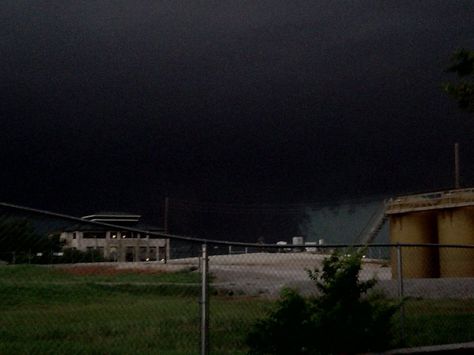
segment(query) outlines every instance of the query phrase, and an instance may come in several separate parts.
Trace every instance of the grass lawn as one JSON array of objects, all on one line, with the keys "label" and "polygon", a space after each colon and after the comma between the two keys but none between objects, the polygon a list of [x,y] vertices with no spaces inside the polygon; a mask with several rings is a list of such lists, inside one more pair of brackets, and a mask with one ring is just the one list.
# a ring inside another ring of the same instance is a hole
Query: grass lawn
[{"label": "grass lawn", "polygon": [[[18,265],[14,266],[0,266],[0,354],[199,354],[200,308],[199,304],[200,276],[197,272],[157,273],[130,271],[103,273],[79,273],[41,266]],[[464,300],[408,300],[405,305],[407,345],[421,345],[474,340],[474,299]],[[211,348],[213,354],[246,354],[245,336],[253,323],[272,306],[271,302],[260,299],[241,296],[211,296],[210,311]]]},{"label": "grass lawn", "polygon": [[431,345],[452,343],[474,341],[474,298],[468,299],[443,299],[439,300],[427,299],[409,299],[405,304],[406,325],[405,330],[406,339],[405,340],[406,345],[411,346]]},{"label": "grass lawn", "polygon": [[[0,266],[0,354],[199,354],[200,324],[199,286],[200,276],[197,272],[157,273],[140,273],[132,272],[92,275],[75,274],[53,268],[23,265],[23,266]],[[257,317],[262,315],[262,301],[221,297],[213,297],[212,301],[211,342],[217,354],[244,354],[243,339],[247,330]]]}]

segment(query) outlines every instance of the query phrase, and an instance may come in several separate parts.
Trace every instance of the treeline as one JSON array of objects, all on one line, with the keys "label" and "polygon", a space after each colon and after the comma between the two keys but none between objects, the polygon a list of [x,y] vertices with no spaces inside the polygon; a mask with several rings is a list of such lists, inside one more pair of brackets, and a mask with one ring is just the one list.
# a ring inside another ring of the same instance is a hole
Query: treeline
[{"label": "treeline", "polygon": [[28,219],[24,218],[18,218],[7,216],[0,216],[0,258],[5,255],[15,255],[38,254],[50,252],[59,252],[63,248],[59,239],[59,235],[55,236],[48,236],[38,233]]},{"label": "treeline", "polygon": [[89,262],[95,262],[104,261],[103,257],[97,250],[93,250],[84,252],[71,249],[63,249],[63,244],[60,239],[59,233],[49,235],[37,232],[29,219],[6,216],[0,216],[0,261],[12,264],[28,263],[39,264],[64,263]]}]

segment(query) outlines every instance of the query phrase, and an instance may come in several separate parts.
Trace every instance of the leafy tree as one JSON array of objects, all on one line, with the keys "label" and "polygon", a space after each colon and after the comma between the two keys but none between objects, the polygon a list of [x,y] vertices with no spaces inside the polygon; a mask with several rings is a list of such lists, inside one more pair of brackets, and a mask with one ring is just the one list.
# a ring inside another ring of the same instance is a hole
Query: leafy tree
[{"label": "leafy tree", "polygon": [[285,289],[276,307],[267,318],[258,321],[248,335],[247,344],[250,349],[249,354],[324,354],[361,352],[382,350],[390,346],[392,325],[392,317],[398,308],[398,304],[390,301],[380,294],[368,292],[375,286],[375,280],[359,281],[358,275],[361,269],[362,254],[357,252],[349,255],[334,254],[324,260],[322,270],[308,271],[309,277],[315,282],[320,293],[319,297],[305,298],[295,291]]},{"label": "leafy tree", "polygon": [[[26,253],[46,252],[57,251],[62,247],[58,237],[49,238],[36,232],[30,221],[26,219],[1,216],[0,219],[0,259],[9,260],[24,261]],[[18,255],[17,259],[14,255]]]},{"label": "leafy tree", "polygon": [[460,108],[469,112],[474,113],[474,51],[462,49],[455,52],[451,60],[451,65],[447,68],[447,72],[456,73],[459,79],[456,83],[448,83],[444,85],[444,90],[458,102]]}]

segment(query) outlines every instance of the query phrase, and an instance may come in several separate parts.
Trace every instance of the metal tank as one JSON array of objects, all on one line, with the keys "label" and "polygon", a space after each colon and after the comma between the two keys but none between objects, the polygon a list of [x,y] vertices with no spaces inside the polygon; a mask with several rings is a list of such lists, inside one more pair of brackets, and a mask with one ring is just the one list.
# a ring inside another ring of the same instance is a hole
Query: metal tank
[{"label": "metal tank", "polygon": [[305,249],[303,248],[305,243],[304,241],[304,237],[302,236],[295,236],[293,237],[292,238],[292,244],[294,245],[298,245],[302,247],[298,248],[294,248],[293,251],[302,251]]},{"label": "metal tank", "polygon": [[[437,224],[436,213],[433,211],[425,211],[410,213],[394,214],[390,216],[390,237],[391,243],[414,243],[418,244],[433,243],[437,243]],[[402,247],[402,270],[404,278],[431,278],[439,276],[439,263],[438,254],[436,248],[420,247]],[[391,252],[391,261],[392,277],[397,279],[397,251],[393,248]]]},{"label": "metal tank", "polygon": [[[440,244],[474,244],[474,206],[466,206],[464,207],[445,209],[438,212],[438,236]],[[440,277],[474,277],[474,249],[460,248],[440,248],[439,254],[440,272]]]}]

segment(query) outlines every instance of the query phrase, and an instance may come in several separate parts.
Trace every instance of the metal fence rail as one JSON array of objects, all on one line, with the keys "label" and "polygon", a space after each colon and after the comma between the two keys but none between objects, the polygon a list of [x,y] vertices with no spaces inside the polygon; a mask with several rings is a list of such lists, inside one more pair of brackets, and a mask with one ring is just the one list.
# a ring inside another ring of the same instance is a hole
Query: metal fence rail
[{"label": "metal fence rail", "polygon": [[[69,216],[4,204],[0,204],[0,354],[34,353],[67,353],[220,354],[244,354],[248,352],[247,335],[258,321],[267,317],[286,288],[294,289],[305,297],[317,297],[319,291],[306,270],[320,269],[324,260],[333,253],[346,254],[363,251],[362,268],[359,274],[359,280],[377,279],[375,291],[383,293],[390,299],[404,302],[394,317],[393,347],[474,341],[474,245],[402,244],[340,245],[279,245],[224,242],[168,234],[124,225],[93,222]],[[113,257],[111,250],[118,250],[128,262]]]}]

